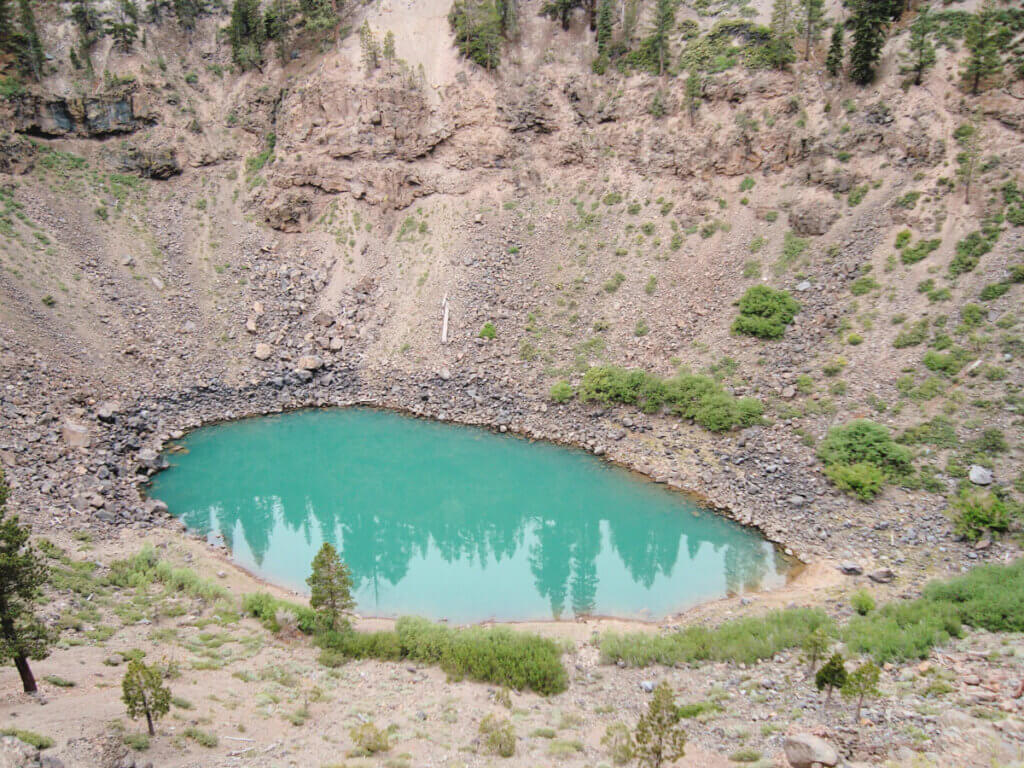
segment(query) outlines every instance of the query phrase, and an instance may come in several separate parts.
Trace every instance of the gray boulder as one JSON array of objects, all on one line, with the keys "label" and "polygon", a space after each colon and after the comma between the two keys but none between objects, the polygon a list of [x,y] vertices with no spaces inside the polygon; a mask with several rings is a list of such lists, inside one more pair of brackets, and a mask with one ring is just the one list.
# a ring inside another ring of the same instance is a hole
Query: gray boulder
[{"label": "gray boulder", "polygon": [[989,485],[993,482],[994,476],[992,471],[979,465],[971,465],[969,469],[969,473],[968,477],[971,483],[978,485],[985,486]]},{"label": "gray boulder", "polygon": [[839,761],[839,756],[836,750],[825,740],[811,734],[804,733],[786,737],[783,744],[783,749],[791,768],[813,768],[817,765],[830,766],[836,766]]}]

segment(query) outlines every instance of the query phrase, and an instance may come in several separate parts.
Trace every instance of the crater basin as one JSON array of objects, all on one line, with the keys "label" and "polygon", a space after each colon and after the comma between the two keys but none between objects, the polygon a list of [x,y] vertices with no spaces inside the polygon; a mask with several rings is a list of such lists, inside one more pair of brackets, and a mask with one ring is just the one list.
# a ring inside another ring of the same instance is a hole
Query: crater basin
[{"label": "crater basin", "polygon": [[171,467],[155,477],[150,495],[164,500],[189,528],[226,543],[237,563],[273,583],[304,592],[311,561],[324,540],[332,542],[352,571],[358,613],[370,616],[417,615],[460,622],[570,619],[580,614],[655,620],[718,597],[780,586],[790,565],[764,537],[702,507],[686,496],[581,451],[470,427],[417,419],[389,411],[353,408],[301,411],[209,426],[190,433],[168,457]]}]

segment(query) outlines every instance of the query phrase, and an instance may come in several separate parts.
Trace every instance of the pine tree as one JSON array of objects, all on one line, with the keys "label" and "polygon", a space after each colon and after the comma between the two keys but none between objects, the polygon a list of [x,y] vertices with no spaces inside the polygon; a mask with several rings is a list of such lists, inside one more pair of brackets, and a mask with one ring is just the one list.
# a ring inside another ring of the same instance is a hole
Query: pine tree
[{"label": "pine tree", "polygon": [[13,21],[12,10],[10,4],[10,0],[0,0],[0,50],[11,50],[14,41],[15,31],[13,25]]},{"label": "pine tree", "polygon": [[154,721],[169,712],[171,696],[170,690],[163,684],[160,670],[154,666],[147,666],[139,659],[134,659],[129,662],[122,684],[122,700],[126,706],[128,716],[133,720],[144,715],[147,721],[148,731],[151,736],[155,735]]},{"label": "pine tree", "polygon": [[380,67],[380,46],[368,22],[364,20],[363,24],[359,29],[359,36],[360,42],[362,63],[368,74]]},{"label": "pine tree", "polygon": [[802,649],[809,665],[809,673],[814,671],[817,666],[818,661],[827,651],[831,642],[829,637],[821,627],[819,627],[807,635],[802,645]]},{"label": "pine tree", "polygon": [[228,32],[229,39],[231,44],[233,61],[243,70],[262,64],[262,48],[266,38],[266,33],[263,15],[260,11],[259,0],[234,0]]},{"label": "pine tree", "polygon": [[793,48],[794,22],[793,4],[791,0],[774,0],[770,25],[772,39],[765,45],[767,58],[770,65],[779,69],[785,68],[797,58]]},{"label": "pine tree", "polygon": [[980,91],[982,84],[1002,73],[1003,65],[1000,53],[999,40],[1000,32],[991,3],[987,1],[971,18],[966,29],[964,39],[969,55],[962,65],[961,74],[962,82],[969,87],[971,93],[976,96]]},{"label": "pine tree", "polygon": [[856,699],[855,724],[860,723],[862,707],[865,698],[874,698],[880,695],[878,684],[880,677],[880,669],[873,663],[869,661],[859,666],[854,672],[850,673],[841,688],[841,692],[844,698],[851,698]]},{"label": "pine tree", "polygon": [[638,721],[634,734],[635,754],[641,763],[652,768],[659,768],[663,765],[672,763],[684,756],[685,751],[686,733],[680,725],[681,716],[668,683],[662,682],[655,689],[648,710]]},{"label": "pine tree", "polygon": [[818,691],[827,690],[826,703],[830,700],[833,690],[837,688],[841,688],[847,683],[847,674],[842,656],[838,653],[834,653],[818,671],[815,678],[815,684]]},{"label": "pine tree", "polygon": [[192,31],[195,27],[196,21],[200,12],[200,0],[173,0],[174,11],[182,28],[188,31]]},{"label": "pine tree", "polygon": [[306,30],[313,32],[322,32],[335,28],[339,22],[338,5],[334,0],[300,0],[300,7]]},{"label": "pine tree", "polygon": [[500,13],[495,3],[488,0],[454,0],[448,15],[448,21],[454,35],[454,42],[462,55],[487,69],[494,69],[499,66],[503,36],[501,30]]},{"label": "pine tree", "polygon": [[675,25],[676,0],[657,0],[654,25],[651,33],[645,41],[645,45],[648,61],[657,64],[657,73],[662,76],[665,72],[665,66],[670,54],[670,34]]},{"label": "pine tree", "polygon": [[17,516],[6,514],[6,502],[9,492],[0,469],[0,662],[13,661],[20,675],[25,692],[36,692],[37,686],[27,659],[41,659],[47,657],[52,638],[48,630],[33,614],[33,606],[40,598],[40,589],[47,579],[47,569],[41,557],[29,541],[30,532],[27,526],[21,526]]},{"label": "pine tree", "polygon": [[392,30],[388,30],[383,38],[382,53],[384,60],[390,64],[394,60],[396,55],[395,44],[395,36]]},{"label": "pine tree", "polygon": [[685,101],[690,120],[691,125],[695,124],[696,116],[703,98],[703,81],[699,73],[696,69],[692,69],[685,83]]},{"label": "pine tree", "polygon": [[597,23],[596,38],[599,56],[606,55],[612,39],[614,19],[614,15],[613,0],[600,0]]},{"label": "pine tree", "polygon": [[137,24],[139,12],[134,0],[119,0],[115,17],[105,23],[107,31],[114,39],[117,46],[126,53],[130,51],[138,35],[138,28]]},{"label": "pine tree", "polygon": [[311,589],[310,606],[317,611],[325,626],[335,630],[343,616],[343,612],[352,608],[355,604],[351,591],[353,584],[349,569],[342,561],[335,548],[325,541],[312,562],[312,573],[307,582]]},{"label": "pine tree", "polygon": [[842,70],[845,55],[844,42],[844,30],[842,25],[838,22],[833,25],[829,50],[826,59],[826,67],[831,76],[835,77],[839,75]]},{"label": "pine tree", "polygon": [[23,70],[32,75],[36,81],[41,80],[45,58],[43,47],[37,29],[35,17],[31,4],[31,0],[19,0],[19,17],[22,39],[19,51],[19,57]]},{"label": "pine tree", "polygon": [[888,0],[855,0],[852,19],[853,29],[853,44],[850,56],[850,77],[855,83],[866,85],[874,79],[876,65],[880,58],[885,41],[890,15],[890,6]]},{"label": "pine tree", "polygon": [[568,30],[570,26],[572,11],[576,8],[581,6],[583,0],[546,0],[541,10],[541,14],[550,18],[559,20],[563,30]]},{"label": "pine tree", "polygon": [[264,32],[267,39],[274,41],[278,55],[282,62],[286,60],[288,44],[291,38],[292,23],[297,11],[296,6],[289,0],[271,0],[264,13]]},{"label": "pine tree", "polygon": [[961,148],[956,158],[958,165],[956,173],[965,189],[965,204],[969,204],[971,187],[981,155],[982,124],[979,116],[976,112],[972,117],[971,122],[960,125],[954,132],[953,136]]},{"label": "pine tree", "polygon": [[812,44],[821,38],[821,29],[824,17],[824,0],[799,0],[799,9],[798,28],[804,39],[805,51],[805,61],[809,60]]},{"label": "pine tree", "polygon": [[497,13],[501,34],[506,37],[509,37],[515,29],[516,23],[517,8],[514,0],[495,0],[495,6]]},{"label": "pine tree", "polygon": [[931,40],[935,27],[934,20],[930,13],[930,6],[925,5],[911,24],[909,28],[910,35],[907,50],[900,55],[904,65],[900,71],[905,74],[914,73],[913,83],[917,86],[921,84],[924,73],[936,64],[936,54],[935,47]]}]

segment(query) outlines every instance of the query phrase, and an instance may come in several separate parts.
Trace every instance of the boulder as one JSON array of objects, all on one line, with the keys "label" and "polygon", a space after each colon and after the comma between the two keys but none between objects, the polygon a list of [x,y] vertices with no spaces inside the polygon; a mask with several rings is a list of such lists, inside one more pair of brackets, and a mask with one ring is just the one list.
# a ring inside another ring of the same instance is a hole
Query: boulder
[{"label": "boulder", "polygon": [[868,574],[869,579],[877,583],[883,584],[892,582],[895,578],[896,574],[889,568],[882,568]]},{"label": "boulder", "polygon": [[62,427],[62,436],[65,443],[71,448],[87,448],[90,444],[90,437],[88,427],[71,421],[64,423]]},{"label": "boulder", "polygon": [[96,410],[97,419],[105,423],[113,423],[116,419],[117,414],[121,411],[121,405],[115,401],[104,401]]},{"label": "boulder", "polygon": [[790,226],[795,233],[802,236],[811,235],[819,236],[825,234],[840,215],[836,208],[830,205],[819,202],[809,204],[795,205],[789,214]]},{"label": "boulder", "polygon": [[334,324],[335,320],[331,315],[322,311],[313,316],[313,322],[318,325],[325,328],[329,327]]},{"label": "boulder", "polygon": [[297,364],[298,371],[315,371],[322,367],[323,363],[319,357],[314,355],[310,355],[300,357]]},{"label": "boulder", "polygon": [[253,354],[256,359],[263,361],[269,359],[272,354],[272,349],[269,344],[263,343],[258,343],[256,346]]},{"label": "boulder", "polygon": [[783,750],[791,768],[814,768],[818,765],[827,766],[836,766],[839,761],[839,756],[835,748],[822,738],[806,733],[802,733],[786,737],[783,743]]},{"label": "boulder", "polygon": [[978,485],[985,486],[989,485],[993,482],[994,476],[992,471],[979,465],[971,465],[969,469],[969,473],[968,477],[971,483]]},{"label": "boulder", "polygon": [[857,576],[863,574],[863,569],[859,564],[852,562],[844,562],[838,567],[843,574],[848,575]]}]

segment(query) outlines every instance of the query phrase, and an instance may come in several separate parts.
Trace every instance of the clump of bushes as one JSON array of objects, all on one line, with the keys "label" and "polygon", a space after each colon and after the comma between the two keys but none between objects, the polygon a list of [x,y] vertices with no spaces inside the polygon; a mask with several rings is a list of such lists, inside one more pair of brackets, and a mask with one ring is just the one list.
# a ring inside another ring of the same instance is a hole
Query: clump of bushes
[{"label": "clump of bushes", "polygon": [[294,616],[296,627],[305,634],[313,634],[318,628],[317,616],[314,610],[306,606],[277,598],[265,592],[247,594],[243,596],[241,609],[243,614],[257,618],[268,629],[273,632],[280,632],[282,628],[281,618],[287,615]]},{"label": "clump of bushes", "polygon": [[912,471],[910,451],[894,442],[887,427],[867,420],[856,420],[846,425],[832,428],[818,449],[818,457],[826,465],[825,473],[837,487],[865,501],[871,501],[881,490],[887,481],[896,480],[909,475]]},{"label": "clump of bushes", "polygon": [[673,414],[693,420],[710,431],[724,431],[737,426],[748,426],[758,422],[763,412],[762,403],[752,398],[737,398],[727,392],[712,377],[683,373],[669,379],[663,379],[638,369],[626,369],[615,366],[595,366],[588,369],[578,389],[578,394],[582,402],[592,401],[636,405],[648,413],[654,413],[667,406]]},{"label": "clump of bushes", "polygon": [[954,277],[974,270],[983,255],[990,251],[999,237],[999,226],[986,226],[980,231],[971,232],[957,243],[955,255],[949,266],[949,276]]},{"label": "clump of bushes", "polygon": [[167,592],[175,592],[210,601],[229,598],[227,590],[218,584],[202,579],[193,570],[186,568],[175,568],[170,563],[160,560],[154,548],[150,545],[145,545],[137,554],[129,558],[112,563],[108,582],[117,586],[136,589],[148,587],[155,583],[161,584]]},{"label": "clump of bushes", "polygon": [[763,284],[749,287],[737,303],[739,314],[732,324],[732,331],[765,339],[777,339],[783,336],[788,325],[792,323],[795,316],[800,310],[800,305],[787,291],[775,290]]},{"label": "clump of bushes", "polygon": [[933,581],[925,586],[921,599],[891,602],[853,617],[844,627],[836,627],[821,609],[791,608],[774,610],[760,617],[729,620],[717,628],[691,627],[666,635],[606,633],[600,642],[603,663],[622,661],[633,666],[721,661],[750,664],[787,649],[817,645],[827,648],[830,638],[839,637],[850,652],[872,656],[877,663],[927,657],[933,647],[963,635],[963,624],[995,632],[1024,632],[1024,558],[1010,565],[986,565],[975,568],[963,576],[947,581]]},{"label": "clump of bushes", "polygon": [[898,349],[919,345],[927,339],[929,324],[929,320],[924,318],[900,330],[893,342],[893,346]]},{"label": "clump of bushes", "polygon": [[750,664],[760,659],[769,659],[781,650],[802,645],[808,636],[820,628],[830,632],[834,630],[826,613],[819,609],[792,608],[770,612],[762,617],[734,619],[715,628],[689,627],[667,635],[653,635],[645,633],[605,634],[602,638],[600,647],[603,661],[608,664],[622,661],[631,666],[645,666],[655,663],[671,666],[680,663],[693,663],[705,661],[725,661]]},{"label": "clump of bushes", "polygon": [[963,492],[950,503],[954,513],[954,526],[957,533],[971,541],[977,541],[989,532],[1002,533],[1009,529],[1011,521],[1012,503],[1005,501],[992,492],[983,493],[975,492]]},{"label": "clump of bushes", "polygon": [[900,257],[903,264],[910,265],[918,262],[922,260],[932,252],[940,247],[941,243],[941,239],[922,239],[912,246],[907,245],[901,248]]},{"label": "clump of bushes", "polygon": [[316,642],[325,651],[326,661],[331,662],[338,657],[360,659],[400,660],[408,659],[439,666],[454,679],[466,678],[495,684],[516,690],[531,689],[543,695],[558,694],[567,688],[567,674],[561,662],[561,650],[554,641],[531,634],[516,632],[503,627],[493,628],[473,627],[466,629],[451,629],[419,618],[403,617],[396,622],[394,630],[377,632],[329,631],[317,636]]},{"label": "clump of bushes", "polygon": [[512,757],[515,753],[515,734],[511,723],[506,719],[499,718],[492,714],[487,716],[480,722],[479,731],[489,751],[504,758]]},{"label": "clump of bushes", "polygon": [[552,401],[556,403],[564,403],[570,400],[574,394],[573,388],[569,382],[565,381],[559,381],[552,386],[549,392],[549,396]]}]

